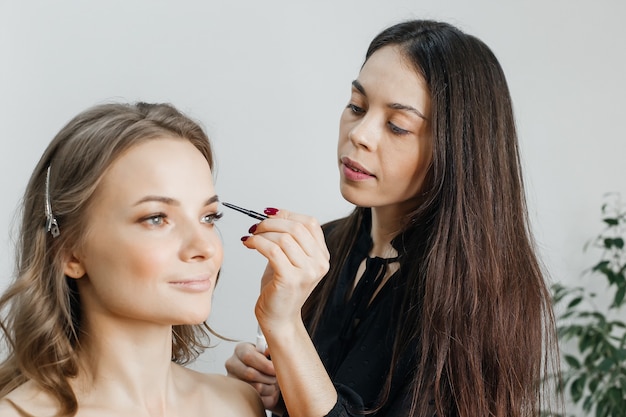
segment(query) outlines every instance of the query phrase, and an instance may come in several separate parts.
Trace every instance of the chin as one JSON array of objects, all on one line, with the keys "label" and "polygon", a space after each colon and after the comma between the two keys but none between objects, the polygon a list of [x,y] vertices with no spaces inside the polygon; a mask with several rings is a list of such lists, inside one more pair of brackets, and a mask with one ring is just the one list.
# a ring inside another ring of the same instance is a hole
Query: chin
[{"label": "chin", "polygon": [[344,199],[350,203],[356,206],[361,207],[371,207],[375,205],[368,196],[364,196],[362,191],[355,190],[344,184],[341,184],[340,191]]},{"label": "chin", "polygon": [[181,320],[174,325],[185,326],[192,326],[201,325],[207,321],[209,317],[207,316],[206,318],[202,319],[192,319],[188,318],[185,320]]},{"label": "chin", "polygon": [[208,309],[206,305],[201,308],[193,309],[187,308],[187,313],[183,312],[180,321],[179,325],[196,325],[201,324],[207,320],[208,320],[211,311],[210,303]]}]

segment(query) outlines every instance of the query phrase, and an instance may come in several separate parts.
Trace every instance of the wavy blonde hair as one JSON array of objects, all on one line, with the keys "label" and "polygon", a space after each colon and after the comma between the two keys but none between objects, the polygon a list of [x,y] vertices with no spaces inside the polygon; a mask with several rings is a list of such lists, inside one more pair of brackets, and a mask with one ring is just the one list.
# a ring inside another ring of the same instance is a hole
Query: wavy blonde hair
[{"label": "wavy blonde hair", "polygon": [[[77,353],[81,339],[81,302],[74,282],[63,274],[62,255],[80,246],[86,229],[87,213],[95,192],[106,170],[125,150],[147,140],[171,136],[187,139],[202,153],[213,171],[213,155],[209,139],[200,125],[170,105],[141,103],[129,104],[112,103],[94,106],[76,116],[56,135],[43,154],[30,178],[22,203],[21,224],[17,245],[15,279],[0,299],[0,311],[5,312],[0,323],[8,354],[0,366],[0,398],[27,381],[33,381],[60,402],[59,416],[72,416],[76,414],[78,406],[76,397],[68,380],[78,373]],[[199,325],[173,325],[172,350],[172,361],[183,364],[194,360],[208,345],[209,333],[214,334],[205,322]],[[53,212],[59,224],[60,234],[56,239],[46,229],[46,174],[50,166],[49,194]]]}]

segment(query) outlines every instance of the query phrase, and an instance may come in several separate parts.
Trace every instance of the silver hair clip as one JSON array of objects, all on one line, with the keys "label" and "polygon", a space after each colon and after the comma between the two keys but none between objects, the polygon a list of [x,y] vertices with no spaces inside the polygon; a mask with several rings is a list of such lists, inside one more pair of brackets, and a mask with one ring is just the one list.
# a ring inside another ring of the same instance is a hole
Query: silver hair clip
[{"label": "silver hair clip", "polygon": [[47,169],[46,181],[45,198],[45,212],[47,220],[46,225],[47,231],[55,238],[59,236],[60,232],[57,221],[52,211],[50,195],[50,175],[51,165],[49,165]]}]

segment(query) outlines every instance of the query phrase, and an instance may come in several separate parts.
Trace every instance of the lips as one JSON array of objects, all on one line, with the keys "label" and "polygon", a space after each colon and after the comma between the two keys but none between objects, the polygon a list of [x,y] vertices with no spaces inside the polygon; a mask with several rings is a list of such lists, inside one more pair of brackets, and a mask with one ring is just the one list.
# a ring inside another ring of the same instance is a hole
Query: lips
[{"label": "lips", "polygon": [[213,284],[211,278],[207,276],[208,277],[200,277],[175,281],[171,281],[170,284],[175,286],[181,289],[194,292],[201,292],[206,291],[212,288]]},{"label": "lips", "polygon": [[363,166],[347,157],[342,157],[341,162],[344,167],[344,172],[348,179],[356,180],[360,180],[372,178],[375,178],[375,175],[370,172],[365,168]]}]

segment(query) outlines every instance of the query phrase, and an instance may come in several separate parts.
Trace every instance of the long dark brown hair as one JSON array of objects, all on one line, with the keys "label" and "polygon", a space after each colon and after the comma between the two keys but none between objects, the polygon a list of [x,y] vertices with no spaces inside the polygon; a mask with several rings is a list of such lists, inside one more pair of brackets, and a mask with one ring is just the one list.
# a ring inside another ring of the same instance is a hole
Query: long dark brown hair
[{"label": "long dark brown hair", "polygon": [[[404,355],[408,346],[417,346],[409,416],[432,415],[432,398],[438,416],[538,416],[545,399],[541,380],[548,366],[558,369],[554,323],[549,291],[537,256],[529,226],[511,98],[502,68],[491,50],[479,39],[443,22],[417,20],[400,23],[381,32],[370,44],[365,60],[381,48],[390,45],[398,46],[429,88],[432,112],[430,121],[433,146],[432,164],[422,193],[422,201],[406,220],[404,232],[414,230],[412,242],[404,242],[408,261],[402,264],[407,289],[395,328],[394,361]],[[313,334],[324,306],[333,290],[362,220],[369,209],[357,207],[350,216],[337,222],[326,237],[333,256],[329,273],[307,301],[302,313]],[[378,408],[384,407],[393,374],[393,363]]]},{"label": "long dark brown hair", "polygon": [[[22,203],[22,220],[17,248],[16,278],[0,299],[0,308],[5,314],[0,322],[7,348],[7,356],[0,365],[0,398],[27,381],[32,381],[59,401],[61,416],[71,416],[76,413],[78,406],[76,397],[68,381],[78,373],[77,352],[80,348],[81,332],[81,314],[80,295],[73,280],[63,274],[62,255],[80,246],[87,224],[87,209],[93,200],[94,193],[107,169],[127,149],[145,141],[165,137],[185,138],[199,150],[213,169],[213,154],[209,139],[199,124],[168,104],[139,103],[135,104],[111,103],[95,106],[77,115],[59,132],[48,146],[31,175]],[[207,347],[209,333],[214,334],[205,323],[200,325],[173,325],[172,346],[172,360],[178,363],[186,363],[194,359]],[[46,230],[46,175],[50,166],[49,193],[53,211],[61,233],[55,238]]]}]

